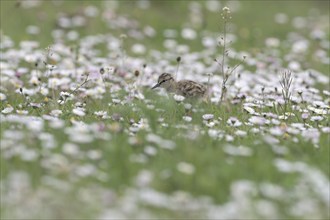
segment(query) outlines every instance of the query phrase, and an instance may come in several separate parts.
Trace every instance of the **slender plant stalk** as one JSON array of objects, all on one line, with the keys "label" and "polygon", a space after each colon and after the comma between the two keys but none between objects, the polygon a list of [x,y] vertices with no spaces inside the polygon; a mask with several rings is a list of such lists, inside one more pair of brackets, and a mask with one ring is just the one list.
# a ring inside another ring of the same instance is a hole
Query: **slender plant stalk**
[{"label": "slender plant stalk", "polygon": [[280,83],[280,84],[282,88],[282,96],[284,100],[284,105],[283,107],[284,117],[286,113],[288,108],[289,103],[291,99],[291,92],[290,92],[293,79],[292,73],[290,70],[286,70],[284,71],[283,71],[281,76]]}]

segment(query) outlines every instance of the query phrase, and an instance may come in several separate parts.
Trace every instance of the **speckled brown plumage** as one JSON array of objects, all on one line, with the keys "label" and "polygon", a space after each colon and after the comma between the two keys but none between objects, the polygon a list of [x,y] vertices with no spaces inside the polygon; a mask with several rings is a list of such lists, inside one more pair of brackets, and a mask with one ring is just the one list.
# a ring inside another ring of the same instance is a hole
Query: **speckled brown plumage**
[{"label": "speckled brown plumage", "polygon": [[206,96],[207,88],[203,85],[194,81],[188,80],[183,80],[176,82],[170,73],[164,73],[160,75],[158,79],[158,83],[153,87],[153,89],[159,87],[165,88],[168,92],[173,92],[179,95],[181,95],[187,98],[201,98]]}]

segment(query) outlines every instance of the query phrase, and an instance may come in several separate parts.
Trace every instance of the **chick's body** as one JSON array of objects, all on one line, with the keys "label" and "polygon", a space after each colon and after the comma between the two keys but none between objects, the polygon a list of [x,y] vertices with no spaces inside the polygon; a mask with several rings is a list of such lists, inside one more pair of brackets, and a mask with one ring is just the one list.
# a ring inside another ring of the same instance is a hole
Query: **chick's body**
[{"label": "chick's body", "polygon": [[207,87],[202,84],[189,80],[183,80],[176,82],[170,73],[164,73],[160,75],[158,79],[158,83],[153,87],[153,89],[159,87],[165,88],[168,92],[173,92],[179,95],[181,95],[188,98],[201,98],[206,96]]},{"label": "chick's body", "polygon": [[207,90],[205,86],[199,83],[189,80],[182,80],[178,82],[177,83],[177,89],[176,87],[177,94],[187,97],[201,97],[205,96]]}]

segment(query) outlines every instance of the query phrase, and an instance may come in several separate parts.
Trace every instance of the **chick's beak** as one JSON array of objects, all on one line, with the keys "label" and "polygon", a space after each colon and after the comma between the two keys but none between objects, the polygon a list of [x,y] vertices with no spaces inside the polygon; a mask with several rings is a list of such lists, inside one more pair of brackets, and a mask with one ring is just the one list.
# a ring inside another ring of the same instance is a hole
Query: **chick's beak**
[{"label": "chick's beak", "polygon": [[160,86],[160,84],[158,82],[156,85],[151,88],[152,89],[154,89]]}]

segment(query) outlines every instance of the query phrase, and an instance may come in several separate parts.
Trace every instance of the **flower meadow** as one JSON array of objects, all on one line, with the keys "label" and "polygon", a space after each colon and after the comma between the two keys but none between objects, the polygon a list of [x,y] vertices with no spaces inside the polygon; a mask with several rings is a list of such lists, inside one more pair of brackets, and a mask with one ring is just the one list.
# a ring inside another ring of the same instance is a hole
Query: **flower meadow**
[{"label": "flower meadow", "polygon": [[[33,24],[19,30],[27,39],[18,41],[3,28],[1,32],[0,57],[0,111],[1,219],[150,219],[164,218],[199,219],[329,219],[330,197],[330,139],[329,14],[320,13],[314,8],[306,16],[292,16],[279,12],[267,23],[288,26],[291,31],[280,37],[267,35],[259,49],[235,48],[242,39],[238,33],[240,23],[234,18],[244,11],[244,2],[195,1],[180,3],[189,13],[188,23],[178,28],[160,28],[125,15],[120,7],[134,6],[140,15],[164,7],[163,3],[152,3],[146,0],[134,2],[99,1],[102,7],[85,2],[75,14],[59,10],[54,19],[55,24],[50,33],[52,43],[44,46],[42,42],[34,39],[43,34],[42,27]],[[163,71],[175,74],[178,79],[190,79],[208,86],[208,100],[191,99],[151,88]],[[0,2],[10,10],[40,10],[48,4],[65,4],[36,1],[18,1],[19,5]],[[222,27],[216,32],[203,28],[203,13],[209,14]],[[92,31],[84,32],[95,19],[105,28],[105,32]],[[199,45],[197,50],[193,44]]]}]

